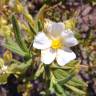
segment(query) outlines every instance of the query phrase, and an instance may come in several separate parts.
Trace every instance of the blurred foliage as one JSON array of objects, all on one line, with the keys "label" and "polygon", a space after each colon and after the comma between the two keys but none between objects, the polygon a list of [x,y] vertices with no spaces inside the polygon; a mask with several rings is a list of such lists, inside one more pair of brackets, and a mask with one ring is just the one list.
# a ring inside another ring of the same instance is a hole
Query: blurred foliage
[{"label": "blurred foliage", "polygon": [[[22,0],[0,0],[0,9],[1,7],[0,14],[1,14],[0,21],[0,37],[3,37],[5,40],[3,47],[7,49],[8,50],[4,52],[2,59],[0,56],[0,84],[7,82],[7,78],[11,73],[15,75],[18,79],[19,80],[21,80],[25,82],[25,91],[24,96],[30,96],[30,91],[34,90],[34,85],[29,82],[33,80],[39,80],[41,77],[44,85],[42,89],[38,91],[43,96],[48,96],[52,93],[53,94],[54,93],[58,96],[70,96],[71,93],[71,96],[86,96],[87,92],[87,87],[88,87],[87,83],[82,80],[78,75],[79,71],[87,67],[86,73],[87,72],[88,73],[92,73],[94,69],[95,71],[96,61],[96,37],[94,31],[96,32],[96,27],[93,27],[96,25],[90,26],[92,27],[88,26],[90,28],[86,31],[84,31],[81,26],[83,24],[82,17],[84,20],[84,16],[80,16],[83,12],[81,7],[81,12],[80,14],[79,11],[73,8],[77,6],[71,4],[67,4],[67,0],[40,0],[40,1],[36,0],[32,0],[32,1],[25,0],[25,6],[22,2]],[[34,36],[40,31],[41,31],[44,26],[45,20],[45,18],[48,18],[57,22],[62,20],[65,24],[65,28],[69,28],[75,31],[76,35],[76,38],[79,40],[80,44],[79,48],[74,48],[74,52],[75,50],[77,55],[77,60],[74,60],[65,66],[61,67],[54,63],[51,65],[47,66],[41,63],[40,60],[40,52],[32,47]],[[27,10],[33,8],[34,8],[37,3],[36,2],[36,1],[40,2],[41,1],[42,5],[42,6],[39,11],[35,9],[33,10],[37,12],[37,14],[30,14],[30,10]],[[14,58],[13,54],[17,55],[17,57],[21,56],[22,59],[23,57],[23,61],[18,60]],[[89,0],[87,1],[93,4],[92,6],[96,6],[96,1],[94,0]],[[18,86],[18,91],[21,92],[22,90],[22,86]],[[2,71],[3,65],[8,67],[6,70]],[[88,59],[87,64],[83,65],[85,59]],[[28,4],[32,3],[31,8]],[[89,68],[91,71],[89,72]],[[83,9],[84,10],[87,8]],[[80,28],[77,27],[79,26]],[[82,36],[84,35],[85,37]],[[84,68],[81,67],[83,66]]]}]

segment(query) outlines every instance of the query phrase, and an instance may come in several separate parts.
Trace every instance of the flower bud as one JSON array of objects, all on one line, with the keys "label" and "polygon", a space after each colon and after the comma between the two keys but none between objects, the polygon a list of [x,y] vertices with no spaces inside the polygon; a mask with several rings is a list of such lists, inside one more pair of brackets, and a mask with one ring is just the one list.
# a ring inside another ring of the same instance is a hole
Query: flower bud
[{"label": "flower bud", "polygon": [[3,54],[4,61],[8,63],[12,60],[12,55],[11,51],[8,50],[4,52],[6,53]]}]

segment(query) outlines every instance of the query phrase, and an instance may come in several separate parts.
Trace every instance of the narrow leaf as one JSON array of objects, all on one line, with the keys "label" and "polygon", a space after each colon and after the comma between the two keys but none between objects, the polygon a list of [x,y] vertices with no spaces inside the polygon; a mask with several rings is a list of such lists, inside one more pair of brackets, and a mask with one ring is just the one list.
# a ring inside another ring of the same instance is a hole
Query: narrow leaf
[{"label": "narrow leaf", "polygon": [[21,63],[15,62],[8,67],[8,71],[14,73],[18,72],[23,73],[27,70],[27,68],[31,65],[32,59],[30,59],[30,60],[24,63]]},{"label": "narrow leaf", "polygon": [[65,84],[65,86],[76,93],[81,95],[85,95],[85,92],[75,87],[71,86],[67,84]]},{"label": "narrow leaf", "polygon": [[35,36],[37,32],[36,31],[30,24],[29,22],[29,27],[31,32],[32,32]]},{"label": "narrow leaf", "polygon": [[22,50],[18,45],[18,44],[10,39],[9,41],[8,39],[8,43],[7,41],[5,45],[4,43],[4,47],[12,51],[13,52],[18,54],[22,56],[26,56],[28,54],[26,52],[22,51]]},{"label": "narrow leaf", "polygon": [[20,31],[20,29],[18,25],[17,21],[14,15],[12,17],[12,22],[15,35],[16,39],[17,42],[20,47],[23,51],[28,52],[28,50],[25,43],[22,38]]}]

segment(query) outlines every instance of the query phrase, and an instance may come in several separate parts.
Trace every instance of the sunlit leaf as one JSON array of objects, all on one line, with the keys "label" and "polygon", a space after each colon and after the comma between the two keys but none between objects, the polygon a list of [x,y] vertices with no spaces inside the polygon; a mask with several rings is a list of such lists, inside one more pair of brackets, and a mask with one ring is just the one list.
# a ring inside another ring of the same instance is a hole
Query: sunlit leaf
[{"label": "sunlit leaf", "polygon": [[15,53],[16,53],[22,56],[26,56],[28,54],[26,52],[22,51],[22,50],[18,45],[18,44],[10,39],[11,40],[7,40],[9,41],[5,43],[4,46],[6,48],[10,50]]},{"label": "sunlit leaf", "polygon": [[84,95],[87,94],[83,91],[75,87],[65,84],[66,87],[75,92],[78,94]]},{"label": "sunlit leaf", "polygon": [[7,77],[10,75],[8,73],[5,73],[1,75],[0,73],[0,84],[3,84],[7,82]]},{"label": "sunlit leaf", "polygon": [[24,63],[21,63],[15,62],[8,67],[9,72],[18,73],[19,71],[21,75],[21,72],[23,74],[31,64],[32,63],[32,59],[30,59],[30,60]]}]

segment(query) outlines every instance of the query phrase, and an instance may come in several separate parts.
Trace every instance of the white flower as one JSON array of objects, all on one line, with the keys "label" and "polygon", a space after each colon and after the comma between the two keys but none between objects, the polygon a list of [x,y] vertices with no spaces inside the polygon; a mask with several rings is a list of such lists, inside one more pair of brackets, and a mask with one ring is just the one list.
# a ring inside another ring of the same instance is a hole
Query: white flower
[{"label": "white flower", "polygon": [[69,30],[65,30],[64,25],[65,24],[60,22],[58,23],[54,22],[50,22],[49,25],[47,22],[46,31],[47,32],[39,32],[35,38],[33,43],[33,47],[37,49],[40,49],[41,51],[41,61],[46,64],[50,64],[51,63],[56,59],[57,63],[61,66],[65,65],[66,64],[72,60],[76,58],[76,56],[74,52],[69,48],[78,44],[78,42],[74,36],[73,32],[72,31],[68,29]]}]

